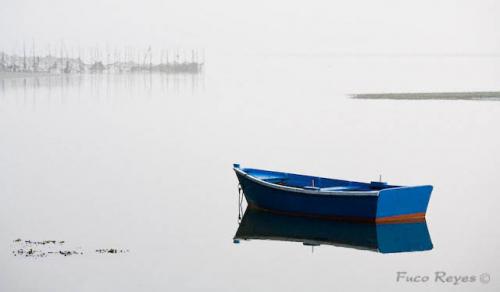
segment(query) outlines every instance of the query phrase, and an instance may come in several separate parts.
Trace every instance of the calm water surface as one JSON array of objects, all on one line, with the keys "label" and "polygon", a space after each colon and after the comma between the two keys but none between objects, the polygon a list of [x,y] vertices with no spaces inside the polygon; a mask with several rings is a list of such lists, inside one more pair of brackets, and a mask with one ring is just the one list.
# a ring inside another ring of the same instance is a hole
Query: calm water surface
[{"label": "calm water surface", "polygon": [[[347,94],[372,92],[493,91],[500,89],[500,58],[411,58],[267,57],[225,57],[210,58],[205,72],[202,76],[134,75],[94,75],[0,80],[0,291],[214,291],[319,291],[376,289],[389,291],[422,290],[498,291],[500,280],[500,262],[499,195],[496,187],[500,172],[500,101],[425,100],[360,100],[348,98]],[[237,229],[237,180],[230,167],[235,162],[248,166],[364,181],[377,180],[380,173],[389,184],[433,184],[435,188],[428,209],[427,222],[434,248],[424,252],[385,254],[334,246],[309,247],[298,243],[274,241],[252,241],[233,244],[232,239]],[[17,238],[33,240],[64,240],[71,248],[84,251],[84,255],[35,257],[13,256]],[[437,270],[456,276],[490,274],[490,283],[434,283],[432,277]],[[426,283],[396,282],[397,271],[405,271],[410,275],[429,275],[432,279]],[[124,254],[99,254],[94,251],[101,248],[129,249]]]}]

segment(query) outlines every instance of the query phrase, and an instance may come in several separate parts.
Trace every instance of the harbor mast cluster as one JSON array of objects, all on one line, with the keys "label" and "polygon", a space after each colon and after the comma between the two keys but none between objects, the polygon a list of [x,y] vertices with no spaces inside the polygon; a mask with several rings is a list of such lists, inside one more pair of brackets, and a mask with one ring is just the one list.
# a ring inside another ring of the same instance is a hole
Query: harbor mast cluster
[{"label": "harbor mast cluster", "polygon": [[201,73],[205,62],[204,51],[195,49],[154,49],[150,46],[145,49],[124,48],[118,49],[108,49],[92,48],[86,49],[76,48],[69,48],[61,44],[60,48],[47,47],[38,51],[34,43],[28,50],[24,44],[21,52],[8,53],[0,48],[0,72],[7,73],[44,73],[59,74],[82,73],[110,73],[143,72],[183,73],[194,74]]}]

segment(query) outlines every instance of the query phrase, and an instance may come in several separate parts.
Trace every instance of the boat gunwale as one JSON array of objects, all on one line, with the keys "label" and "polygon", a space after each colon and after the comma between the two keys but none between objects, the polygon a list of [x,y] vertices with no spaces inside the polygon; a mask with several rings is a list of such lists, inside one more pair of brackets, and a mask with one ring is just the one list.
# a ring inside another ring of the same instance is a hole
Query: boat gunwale
[{"label": "boat gunwale", "polygon": [[[251,175],[239,168],[233,167],[234,171],[254,182],[272,188],[296,193],[312,195],[333,196],[374,196],[378,197],[380,192],[384,190],[370,191],[327,191],[319,189],[317,190],[310,190],[294,187],[286,186],[268,182]],[[408,187],[395,187],[389,189],[397,189],[406,188]]]}]

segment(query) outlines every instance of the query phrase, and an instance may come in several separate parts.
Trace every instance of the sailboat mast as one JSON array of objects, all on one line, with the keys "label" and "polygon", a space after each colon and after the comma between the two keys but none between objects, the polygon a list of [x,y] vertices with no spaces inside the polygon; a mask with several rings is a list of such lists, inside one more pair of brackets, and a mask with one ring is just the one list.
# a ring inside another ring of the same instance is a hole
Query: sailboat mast
[{"label": "sailboat mast", "polygon": [[64,67],[64,63],[63,48],[63,41],[61,40],[60,52],[60,56],[61,70],[62,71]]},{"label": "sailboat mast", "polygon": [[25,42],[23,42],[23,71],[27,71],[26,55],[26,51]]},{"label": "sailboat mast", "polygon": [[35,42],[33,38],[32,43],[32,55],[33,61],[32,59],[33,63],[32,61],[33,65],[32,63],[33,71],[36,72],[37,70],[36,56],[35,47]]}]

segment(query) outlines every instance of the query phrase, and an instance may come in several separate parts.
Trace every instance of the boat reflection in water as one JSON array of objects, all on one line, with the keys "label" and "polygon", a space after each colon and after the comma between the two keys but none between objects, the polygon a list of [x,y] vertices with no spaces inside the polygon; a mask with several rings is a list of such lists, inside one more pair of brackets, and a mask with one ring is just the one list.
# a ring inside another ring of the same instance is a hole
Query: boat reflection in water
[{"label": "boat reflection in water", "polygon": [[301,242],[305,245],[317,246],[322,245],[330,245],[369,250],[384,253],[392,253],[431,250],[433,247],[425,220],[403,223],[385,223],[381,224],[325,220],[324,219],[283,215],[259,210],[252,208],[247,208],[234,238],[235,244],[242,240],[271,240]]}]

